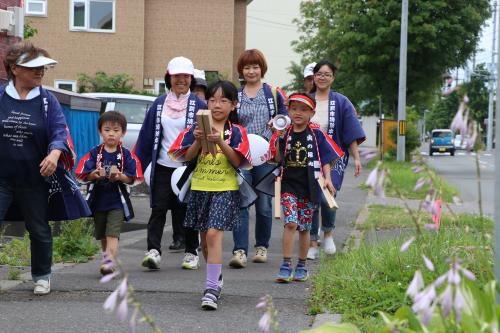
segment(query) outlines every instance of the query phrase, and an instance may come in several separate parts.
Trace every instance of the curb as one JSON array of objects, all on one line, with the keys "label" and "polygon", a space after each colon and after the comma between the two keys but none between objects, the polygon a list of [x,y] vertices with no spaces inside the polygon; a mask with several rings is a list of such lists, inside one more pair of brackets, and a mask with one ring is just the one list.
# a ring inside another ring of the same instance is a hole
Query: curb
[{"label": "curb", "polygon": [[[354,227],[346,241],[346,242],[342,251],[344,253],[348,252],[359,247],[363,238],[364,232],[358,229],[357,227],[363,224],[367,220],[369,213],[368,206],[370,204],[366,203],[365,204],[359,213],[354,223]],[[369,197],[368,199],[367,201],[369,201]]]}]

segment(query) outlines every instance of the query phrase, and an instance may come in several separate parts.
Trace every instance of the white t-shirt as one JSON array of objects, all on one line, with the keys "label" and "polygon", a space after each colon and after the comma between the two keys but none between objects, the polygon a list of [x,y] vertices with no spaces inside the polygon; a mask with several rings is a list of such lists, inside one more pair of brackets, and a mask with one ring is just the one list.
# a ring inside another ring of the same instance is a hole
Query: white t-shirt
[{"label": "white t-shirt", "polygon": [[316,111],[315,115],[311,118],[311,122],[313,122],[318,123],[323,131],[327,132],[328,128],[328,105],[329,101],[328,100],[324,100],[322,101],[317,101],[316,107]]},{"label": "white t-shirt", "polygon": [[182,163],[171,160],[167,153],[171,146],[178,136],[185,128],[186,116],[175,119],[168,117],[164,111],[161,116],[162,134],[161,146],[158,157],[157,162],[161,165],[168,167],[175,168],[182,166]]}]

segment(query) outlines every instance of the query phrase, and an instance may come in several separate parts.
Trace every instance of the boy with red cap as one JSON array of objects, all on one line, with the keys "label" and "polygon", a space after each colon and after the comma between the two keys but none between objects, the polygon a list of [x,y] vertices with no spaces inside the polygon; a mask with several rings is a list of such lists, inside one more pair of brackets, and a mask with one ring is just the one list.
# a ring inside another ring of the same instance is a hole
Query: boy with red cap
[{"label": "boy with red cap", "polygon": [[[315,113],[316,102],[307,93],[293,93],[288,100],[288,112],[292,122],[290,126],[283,130],[274,132],[270,142],[271,156],[281,165],[281,196],[280,200],[284,225],[283,240],[283,262],[276,278],[277,282],[286,283],[292,281],[305,281],[308,277],[308,272],[305,265],[309,242],[309,232],[311,228],[312,216],[321,198],[321,190],[318,183],[318,178],[323,176],[325,185],[330,192],[334,193],[334,188],[330,177],[331,164],[345,154],[332,139],[314,123],[309,122]],[[296,229],[299,231],[299,258],[295,269],[292,273],[292,262],[293,244]]]}]

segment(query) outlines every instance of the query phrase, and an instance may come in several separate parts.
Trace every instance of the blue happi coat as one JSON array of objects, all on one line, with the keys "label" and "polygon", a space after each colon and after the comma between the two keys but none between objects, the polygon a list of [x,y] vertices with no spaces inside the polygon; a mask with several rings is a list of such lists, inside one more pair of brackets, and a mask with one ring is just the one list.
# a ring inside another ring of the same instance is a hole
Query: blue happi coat
[{"label": "blue happi coat", "polygon": [[[49,195],[48,199],[49,205],[49,220],[55,221],[64,220],[72,220],[84,217],[90,216],[91,212],[85,200],[79,190],[78,184],[71,172],[74,166],[75,160],[75,155],[68,127],[60,105],[56,98],[48,91],[40,86],[40,94],[42,101],[40,112],[43,114],[47,136],[47,154],[56,148],[62,152],[59,159],[57,168],[53,175],[45,179],[49,184]],[[22,220],[22,212],[18,211],[15,206],[12,206],[6,216],[5,220]],[[6,86],[0,86],[0,100],[4,97]]]},{"label": "blue happi coat", "polygon": [[341,188],[346,167],[348,166],[349,152],[348,148],[355,139],[359,145],[366,140],[366,136],[357,118],[357,114],[353,105],[347,97],[339,93],[330,90],[329,94],[328,111],[328,124],[327,133],[340,147],[344,151],[345,155],[336,162],[332,167],[331,176],[332,182],[337,191]]}]

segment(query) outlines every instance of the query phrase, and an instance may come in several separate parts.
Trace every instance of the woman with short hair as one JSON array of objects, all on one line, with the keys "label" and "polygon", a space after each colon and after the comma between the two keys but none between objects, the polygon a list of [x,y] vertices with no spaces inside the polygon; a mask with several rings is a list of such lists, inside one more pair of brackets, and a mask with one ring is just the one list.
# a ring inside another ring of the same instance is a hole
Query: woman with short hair
[{"label": "woman with short hair", "polygon": [[[257,134],[269,140],[272,134],[270,123],[275,114],[287,114],[285,103],[286,97],[282,90],[277,87],[273,87],[262,81],[267,71],[267,63],[262,52],[256,49],[251,49],[243,52],[238,59],[237,68],[239,75],[243,78],[245,83],[238,93],[238,114],[241,125],[245,127],[248,134]],[[271,196],[259,192],[255,206],[256,214],[255,237],[256,241],[253,262],[262,263],[267,262],[267,250],[271,236],[272,220],[272,213]],[[246,268],[249,237],[249,208],[242,208],[240,212],[240,225],[233,230],[233,238],[234,242],[233,255],[229,265],[235,268]],[[265,163],[248,170],[243,170],[243,175],[248,182],[254,185],[276,166]]]}]

